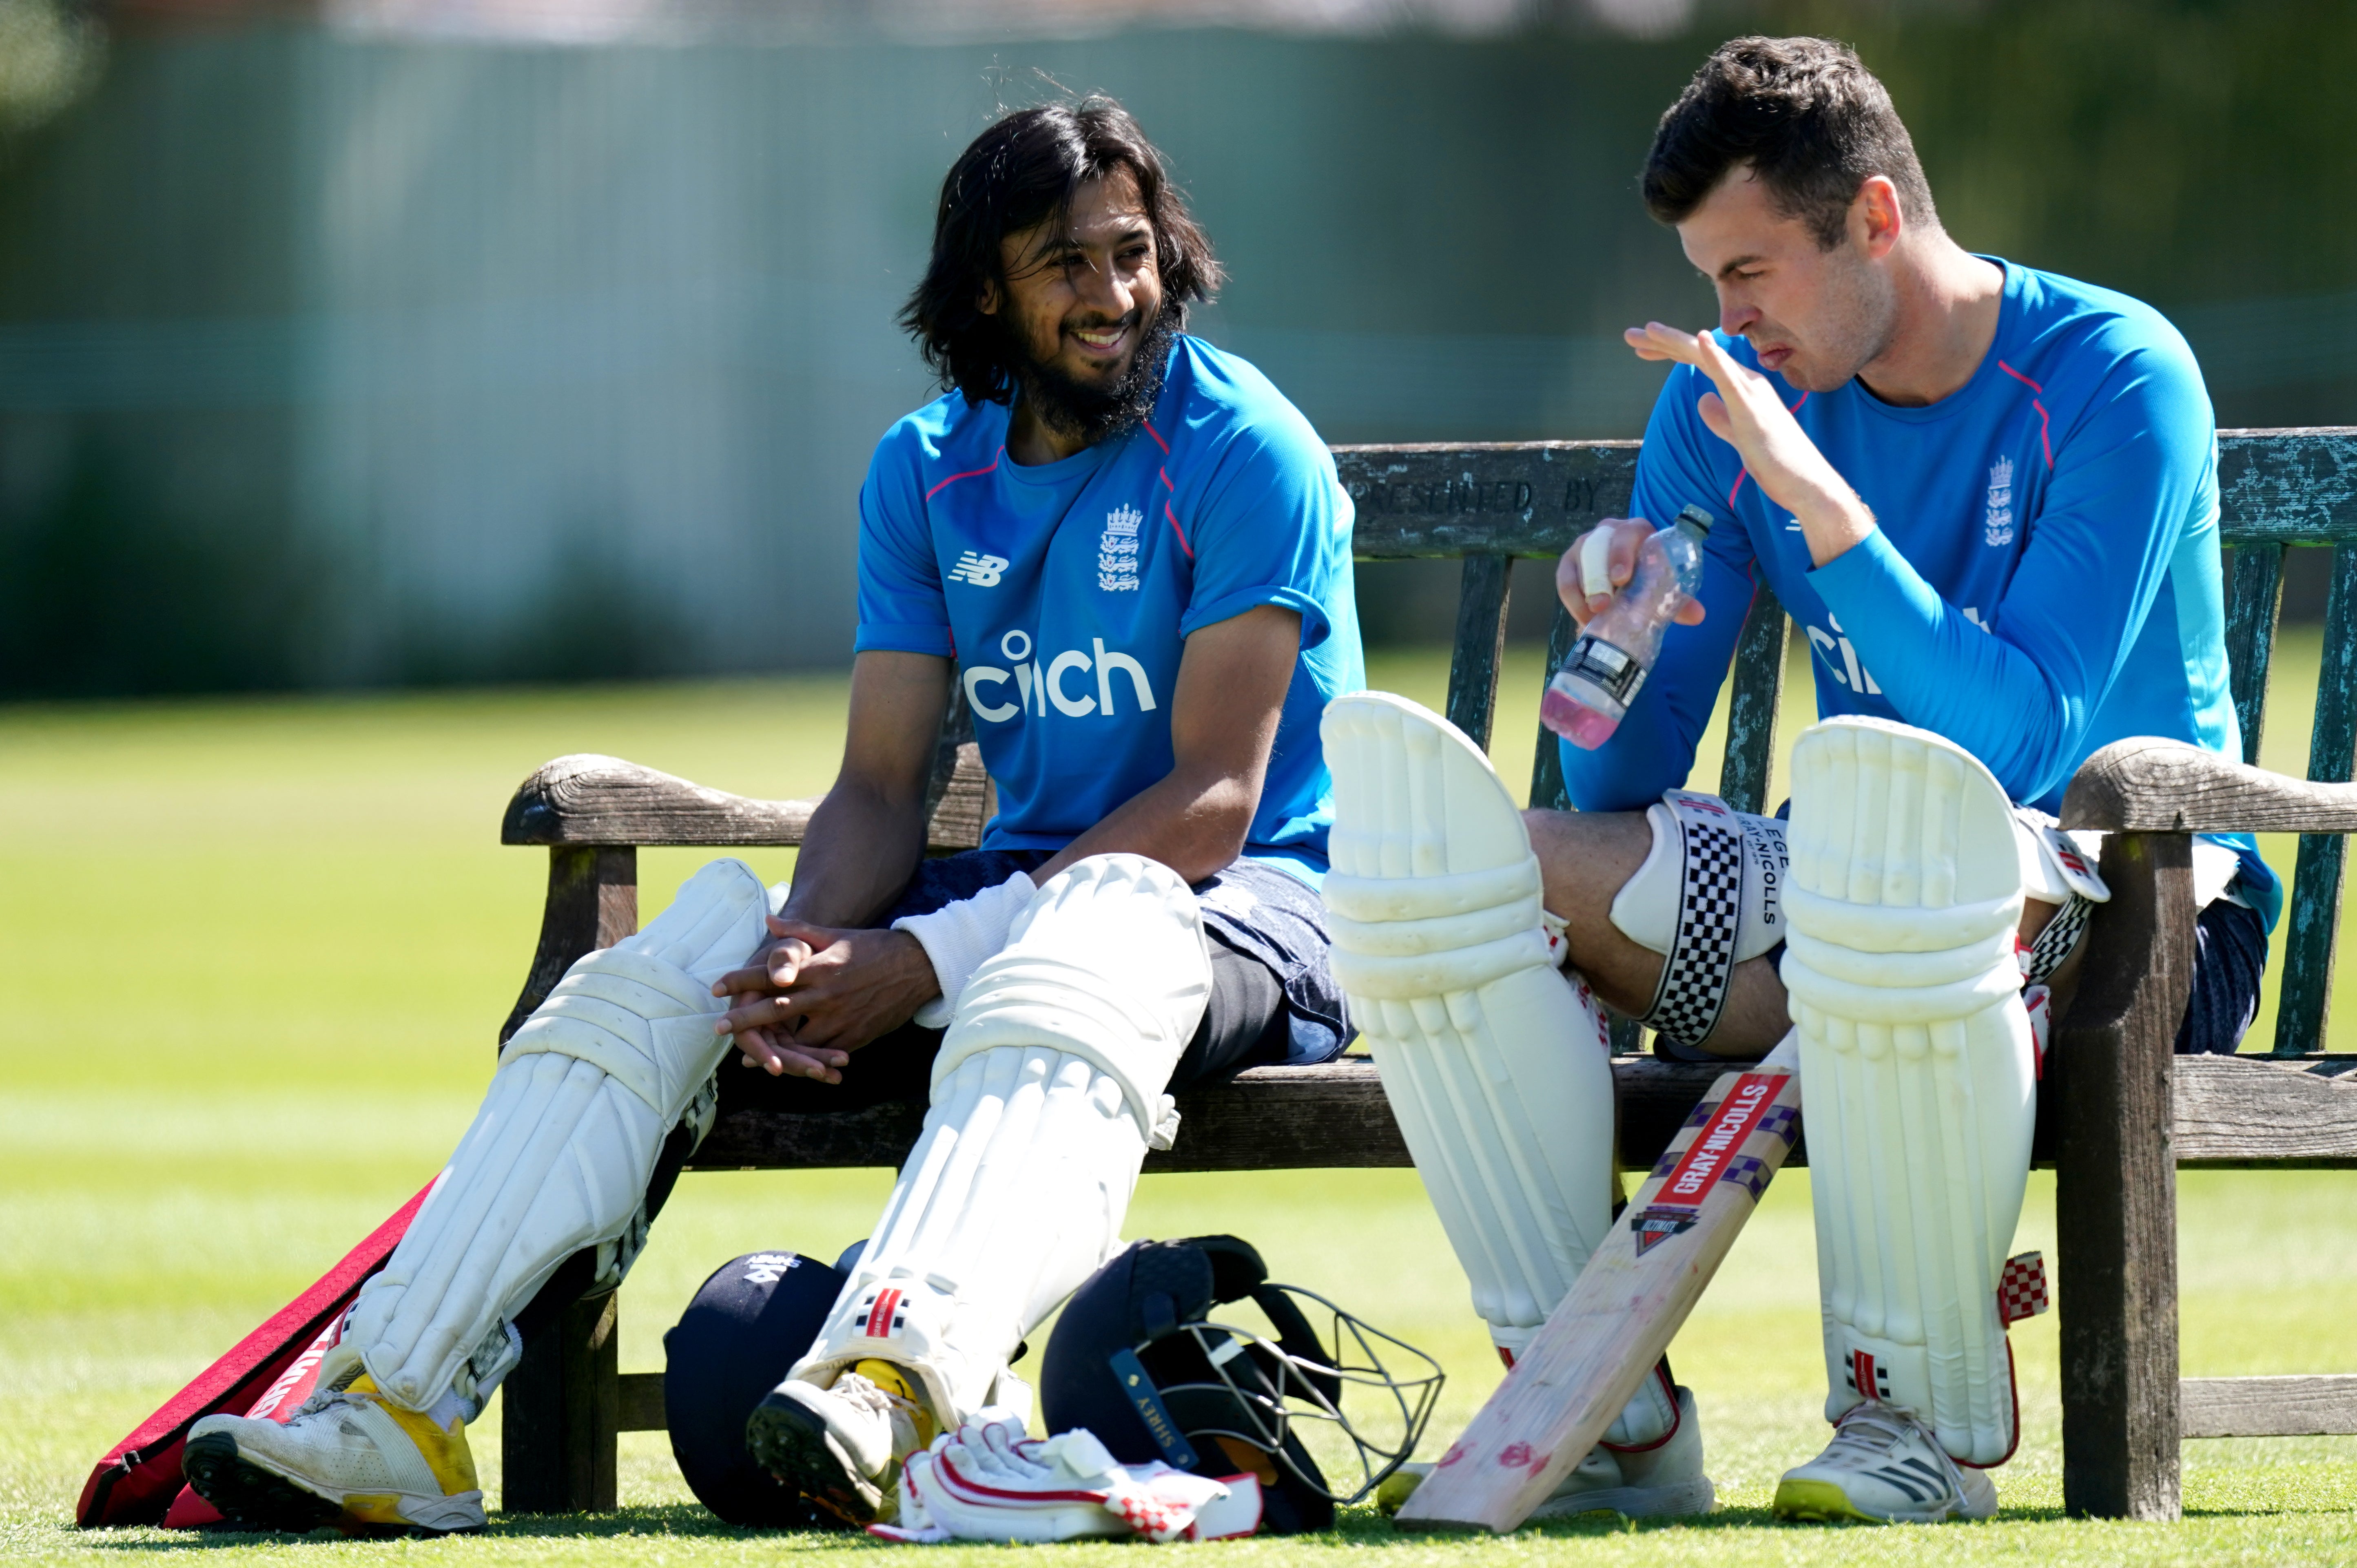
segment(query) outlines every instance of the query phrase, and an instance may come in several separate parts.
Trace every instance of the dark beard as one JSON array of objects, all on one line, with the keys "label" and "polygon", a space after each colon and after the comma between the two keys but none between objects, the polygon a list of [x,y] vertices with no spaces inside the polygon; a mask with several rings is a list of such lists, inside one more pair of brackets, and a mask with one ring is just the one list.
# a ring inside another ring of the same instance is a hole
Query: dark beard
[{"label": "dark beard", "polygon": [[1024,397],[1043,426],[1058,435],[1091,446],[1135,429],[1147,419],[1159,397],[1170,352],[1180,328],[1179,313],[1166,305],[1157,315],[1123,377],[1108,388],[1087,384],[1033,359],[1027,345],[1008,343],[1011,368]]}]

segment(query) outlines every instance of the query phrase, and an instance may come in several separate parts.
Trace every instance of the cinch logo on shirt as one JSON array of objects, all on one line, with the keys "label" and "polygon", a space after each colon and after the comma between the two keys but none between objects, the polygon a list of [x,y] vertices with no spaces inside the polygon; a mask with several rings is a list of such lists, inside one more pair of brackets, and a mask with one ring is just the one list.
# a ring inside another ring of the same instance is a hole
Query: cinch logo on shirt
[{"label": "cinch logo on shirt", "polygon": [[[1854,644],[1842,631],[1838,619],[1828,615],[1829,632],[1813,626],[1805,628],[1807,637],[1823,660],[1828,674],[1835,682],[1863,694],[1882,695],[1882,690],[1860,661]],[[1976,607],[1964,607],[1960,612],[1967,621],[1987,634],[1991,629]]]},{"label": "cinch logo on shirt", "polygon": [[1828,615],[1832,633],[1813,626],[1806,628],[1807,636],[1823,659],[1827,671],[1836,682],[1861,693],[1880,695],[1881,689],[1870,674],[1862,668],[1852,641],[1841,633],[1838,620]]},{"label": "cinch logo on shirt", "polygon": [[[1012,664],[1011,670],[977,664],[964,670],[962,680],[965,695],[978,719],[999,724],[1028,712],[1046,717],[1050,706],[1064,716],[1115,715],[1115,688],[1112,676],[1116,670],[1127,676],[1137,712],[1151,712],[1157,706],[1146,670],[1136,659],[1107,648],[1102,639],[1092,639],[1093,655],[1074,650],[1059,653],[1044,666],[1031,657],[1034,643],[1028,634],[1017,628],[1005,633],[1000,641],[1000,651]],[[1068,686],[1068,675],[1092,672],[1095,678],[1093,693],[1085,683],[1075,689]],[[992,701],[985,702],[981,688],[993,686]]]},{"label": "cinch logo on shirt", "polygon": [[1106,526],[1100,542],[1098,563],[1098,585],[1102,591],[1133,591],[1140,587],[1137,568],[1138,533],[1145,516],[1136,509],[1125,505],[1109,513]]},{"label": "cinch logo on shirt", "polygon": [[945,576],[948,581],[963,581],[978,587],[991,587],[998,585],[1002,575],[1009,564],[1008,559],[969,551],[964,553]]}]

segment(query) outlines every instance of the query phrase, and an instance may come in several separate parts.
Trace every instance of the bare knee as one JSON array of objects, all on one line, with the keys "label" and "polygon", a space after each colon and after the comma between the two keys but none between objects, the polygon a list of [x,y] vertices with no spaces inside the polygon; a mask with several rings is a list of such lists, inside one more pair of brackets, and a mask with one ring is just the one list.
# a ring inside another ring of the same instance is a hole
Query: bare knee
[{"label": "bare knee", "polygon": [[1545,908],[1569,921],[1608,915],[1611,901],[1644,861],[1652,844],[1651,830],[1642,812],[1568,812],[1533,808],[1523,812],[1524,822],[1542,869]]}]

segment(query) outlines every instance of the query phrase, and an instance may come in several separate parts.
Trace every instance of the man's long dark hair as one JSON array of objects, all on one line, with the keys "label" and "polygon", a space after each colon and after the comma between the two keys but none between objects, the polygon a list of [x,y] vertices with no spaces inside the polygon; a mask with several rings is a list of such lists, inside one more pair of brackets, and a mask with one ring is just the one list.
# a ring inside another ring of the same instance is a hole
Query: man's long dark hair
[{"label": "man's long dark hair", "polygon": [[978,304],[991,284],[1005,284],[1001,248],[1004,238],[1052,220],[1060,228],[1081,185],[1123,168],[1134,177],[1156,236],[1165,319],[1173,329],[1183,325],[1188,304],[1211,298],[1224,278],[1207,238],[1167,175],[1164,160],[1129,113],[1110,97],[1093,96],[1008,113],[977,137],[948,172],[942,188],[930,265],[899,317],[945,388],[961,391],[969,403],[1010,402],[1017,383],[1020,350],[996,317],[982,313]]}]

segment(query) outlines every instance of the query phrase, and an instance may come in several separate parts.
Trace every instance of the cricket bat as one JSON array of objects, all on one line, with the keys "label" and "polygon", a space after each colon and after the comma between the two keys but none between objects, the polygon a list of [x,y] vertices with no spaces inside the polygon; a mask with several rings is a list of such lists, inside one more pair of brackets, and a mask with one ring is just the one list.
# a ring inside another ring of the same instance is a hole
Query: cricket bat
[{"label": "cricket bat", "polygon": [[1796,1030],[1760,1064],[1726,1072],[1716,1081],[1574,1283],[1477,1416],[1394,1516],[1399,1529],[1479,1527],[1502,1534],[1516,1530],[1598,1441],[1656,1364],[1707,1284],[1800,1133],[1801,1091]]}]

